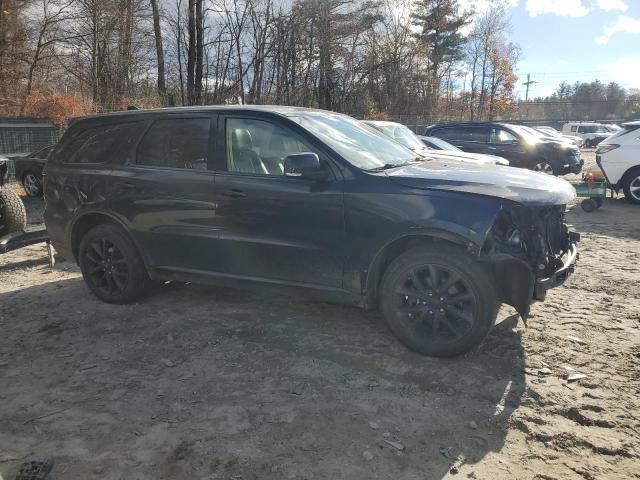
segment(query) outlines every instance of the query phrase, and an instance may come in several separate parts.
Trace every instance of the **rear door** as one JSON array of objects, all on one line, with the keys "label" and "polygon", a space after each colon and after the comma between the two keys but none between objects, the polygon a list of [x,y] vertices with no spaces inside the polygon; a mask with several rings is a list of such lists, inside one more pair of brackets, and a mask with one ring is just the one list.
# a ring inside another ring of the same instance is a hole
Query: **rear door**
[{"label": "rear door", "polygon": [[215,244],[218,234],[215,222],[214,172],[209,168],[214,136],[212,132],[216,117],[213,113],[199,114],[172,114],[151,120],[137,147],[134,157],[125,167],[115,169],[112,174],[114,194],[111,198],[110,209],[121,217],[130,227],[135,240],[149,264],[161,270],[183,272],[215,270],[217,254]]},{"label": "rear door", "polygon": [[[221,273],[240,278],[337,288],[341,288],[345,247],[343,188],[341,176],[323,152],[315,148],[300,134],[291,130],[284,121],[277,118],[244,114],[230,114],[219,117],[219,140],[220,170],[216,174],[217,206],[217,221],[220,228],[219,252],[221,263]],[[323,181],[286,177],[283,170],[286,155],[304,152],[317,152],[330,177]]]}]

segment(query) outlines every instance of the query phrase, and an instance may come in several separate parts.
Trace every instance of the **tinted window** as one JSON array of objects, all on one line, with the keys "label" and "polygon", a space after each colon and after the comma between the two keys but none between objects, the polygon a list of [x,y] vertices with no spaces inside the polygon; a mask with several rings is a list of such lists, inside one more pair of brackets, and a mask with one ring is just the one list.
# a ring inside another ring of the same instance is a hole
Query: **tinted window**
[{"label": "tinted window", "polygon": [[144,136],[138,148],[136,164],[142,165],[207,170],[210,129],[210,118],[177,118],[159,120],[155,122]]},{"label": "tinted window", "polygon": [[56,154],[56,160],[66,163],[103,163],[113,159],[120,159],[128,154],[136,140],[142,128],[142,123],[128,122],[115,125],[106,125],[84,129],[73,129],[65,138]]},{"label": "tinted window", "polygon": [[455,128],[450,127],[446,128],[439,128],[432,131],[432,135],[439,138],[452,140],[459,139],[461,136],[460,132]]},{"label": "tinted window", "polygon": [[312,149],[291,132],[280,126],[266,121],[250,119],[231,118],[226,120],[226,155],[228,171],[246,173],[277,175],[284,175],[284,157],[295,153],[312,152]]},{"label": "tinted window", "polygon": [[451,142],[451,143],[460,142],[474,142],[487,143],[489,140],[489,127],[471,126],[461,126],[459,127],[447,127],[435,130],[433,135]]}]

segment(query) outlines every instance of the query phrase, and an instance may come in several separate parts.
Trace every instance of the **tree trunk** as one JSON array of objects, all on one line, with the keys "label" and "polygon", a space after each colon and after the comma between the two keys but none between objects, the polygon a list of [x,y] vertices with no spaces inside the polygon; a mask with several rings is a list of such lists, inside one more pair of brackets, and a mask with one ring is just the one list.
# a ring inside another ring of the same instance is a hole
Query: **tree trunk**
[{"label": "tree trunk", "polygon": [[187,101],[189,105],[195,105],[195,74],[196,52],[196,31],[195,8],[195,0],[188,0],[188,39],[187,62]]},{"label": "tree trunk", "polygon": [[152,9],[154,30],[157,56],[157,73],[158,77],[157,81],[158,91],[162,105],[164,106],[166,102],[166,92],[165,69],[164,53],[159,11],[158,0],[150,0]]},{"label": "tree trunk", "polygon": [[202,104],[203,80],[204,45],[204,21],[202,4],[203,0],[196,0],[196,50],[195,76],[194,87],[194,104],[198,105]]}]

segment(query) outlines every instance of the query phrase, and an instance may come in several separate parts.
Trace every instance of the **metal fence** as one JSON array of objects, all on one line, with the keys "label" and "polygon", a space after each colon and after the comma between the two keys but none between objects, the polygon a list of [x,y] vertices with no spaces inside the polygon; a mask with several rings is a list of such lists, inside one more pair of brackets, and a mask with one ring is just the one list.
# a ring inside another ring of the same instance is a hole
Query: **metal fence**
[{"label": "metal fence", "polygon": [[[5,157],[25,155],[56,143],[59,139],[63,130],[48,122],[39,119],[21,118],[4,118],[0,117],[0,156],[7,156]],[[8,178],[10,181],[15,179],[15,170],[14,162],[10,160],[8,163]]]},{"label": "metal fence", "polygon": [[26,154],[56,143],[63,131],[51,123],[37,119],[19,118],[4,118],[0,117],[0,155],[7,155]]}]

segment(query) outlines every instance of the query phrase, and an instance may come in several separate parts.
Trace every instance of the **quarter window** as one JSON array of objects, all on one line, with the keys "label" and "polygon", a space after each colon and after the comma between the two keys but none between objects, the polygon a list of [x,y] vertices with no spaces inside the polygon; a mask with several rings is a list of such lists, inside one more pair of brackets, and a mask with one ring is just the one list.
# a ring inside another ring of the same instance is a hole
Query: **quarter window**
[{"label": "quarter window", "polygon": [[66,163],[77,163],[88,164],[103,163],[114,160],[120,160],[130,152],[140,132],[141,124],[133,122],[89,128],[75,133],[71,133],[69,138],[62,145],[56,156],[59,161]]},{"label": "quarter window", "polygon": [[207,170],[210,132],[210,118],[177,118],[159,120],[154,123],[143,138],[138,148],[137,159],[136,163],[140,165],[203,170]]},{"label": "quarter window", "polygon": [[228,171],[233,172],[269,175],[284,175],[284,159],[291,154],[314,151],[295,135],[282,127],[266,121],[252,119],[230,118],[226,120],[226,158]]}]

